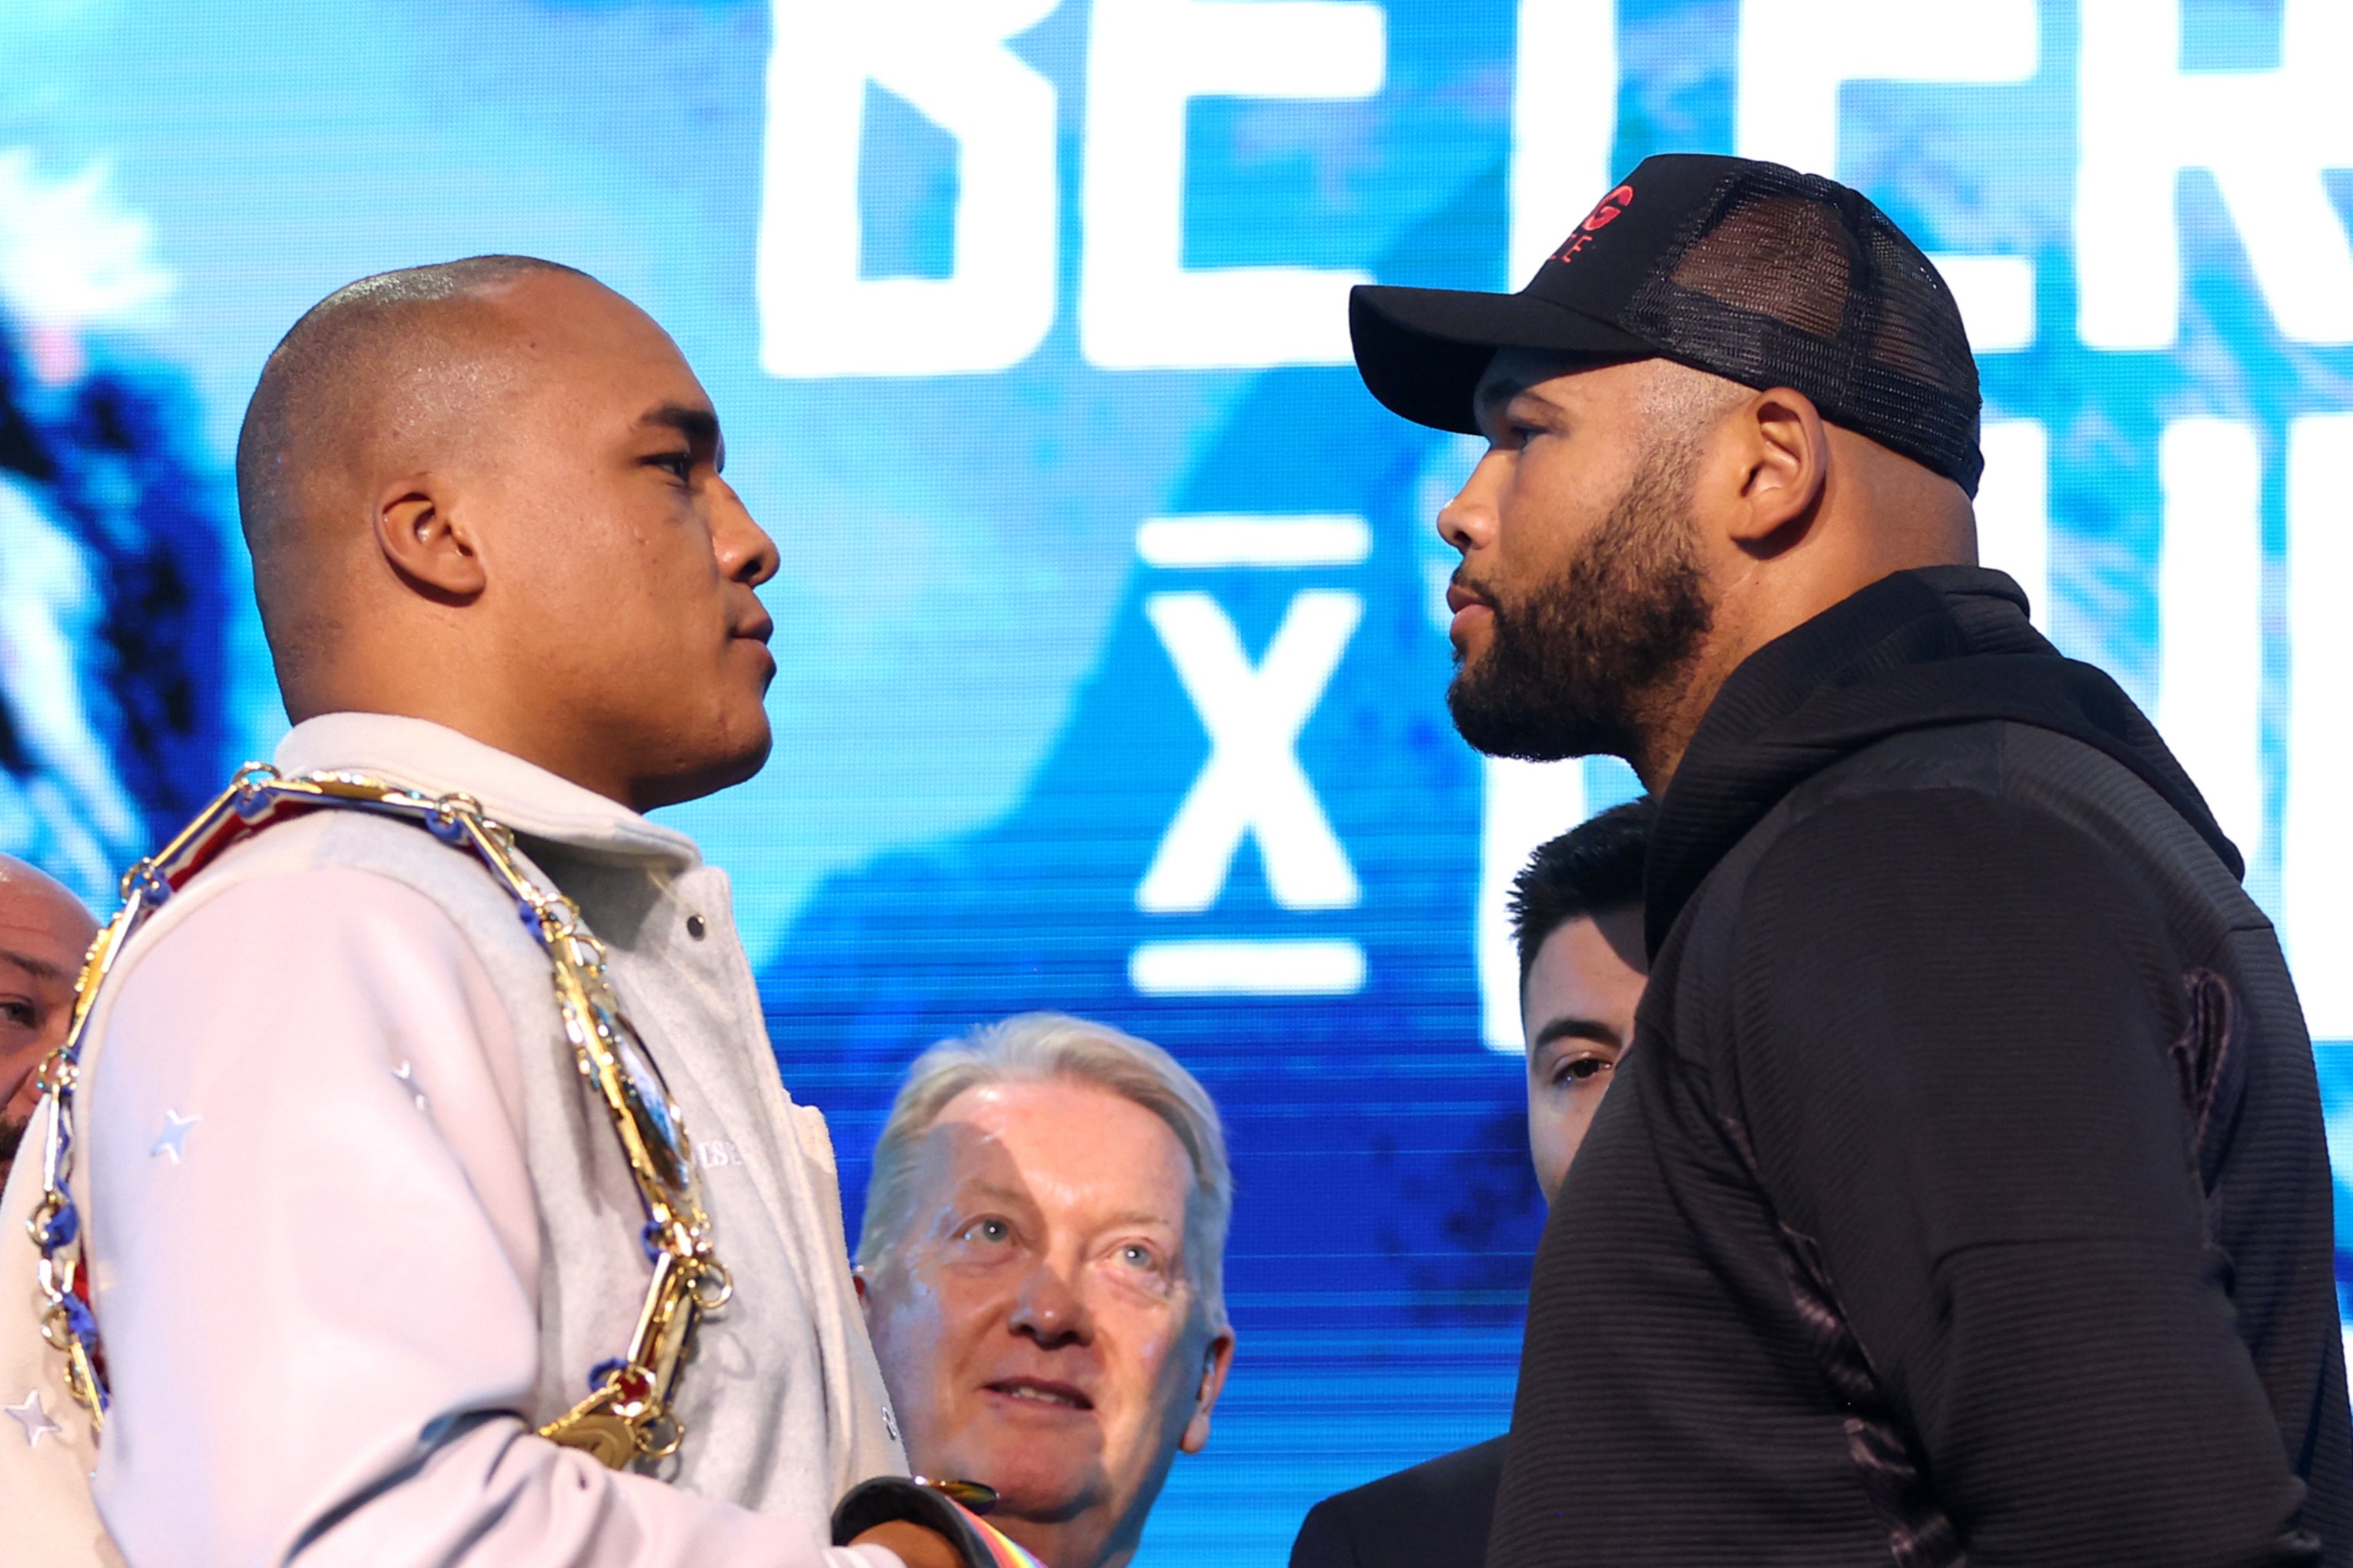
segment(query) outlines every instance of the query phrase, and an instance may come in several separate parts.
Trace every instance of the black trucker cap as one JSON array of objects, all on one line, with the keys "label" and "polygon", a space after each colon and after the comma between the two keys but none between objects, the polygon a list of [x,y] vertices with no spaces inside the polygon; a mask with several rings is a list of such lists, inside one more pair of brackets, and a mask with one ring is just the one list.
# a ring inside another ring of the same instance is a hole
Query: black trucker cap
[{"label": "black trucker cap", "polygon": [[1831,180],[1767,163],[1718,155],[1665,154],[1648,158],[1600,201],[1516,295],[1367,285],[1351,290],[1350,324],[1356,363],[1367,388],[1389,409],[1421,425],[1474,435],[1473,393],[1495,351],[1507,347],[1547,351],[1595,365],[1661,356],[1758,389],[1783,385],[1807,395],[1827,419],[1911,458],[1975,495],[1983,463],[1978,446],[1978,375],[1953,295],[1926,257],[1864,195]]}]

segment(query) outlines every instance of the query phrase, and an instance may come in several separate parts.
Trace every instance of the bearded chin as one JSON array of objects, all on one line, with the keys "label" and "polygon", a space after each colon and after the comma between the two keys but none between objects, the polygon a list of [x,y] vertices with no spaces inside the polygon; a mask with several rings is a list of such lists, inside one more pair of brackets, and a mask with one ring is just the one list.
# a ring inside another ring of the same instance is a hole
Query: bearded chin
[{"label": "bearded chin", "polygon": [[1518,602],[1495,605],[1491,640],[1483,653],[1461,666],[1448,693],[1448,708],[1462,739],[1481,752],[1535,762],[1605,753],[1635,759],[1646,731],[1645,715],[1656,711],[1694,661],[1712,623],[1711,607],[1693,553],[1687,507],[1689,467],[1662,455],[1638,474],[1587,548],[1564,572]]},{"label": "bearded chin", "polygon": [[1531,678],[1543,660],[1504,660],[1499,621],[1497,637],[1478,666],[1459,670],[1447,693],[1448,709],[1460,735],[1475,750],[1489,755],[1542,762],[1592,755],[1627,755],[1633,742],[1629,719],[1605,693],[1577,692],[1567,683]]}]

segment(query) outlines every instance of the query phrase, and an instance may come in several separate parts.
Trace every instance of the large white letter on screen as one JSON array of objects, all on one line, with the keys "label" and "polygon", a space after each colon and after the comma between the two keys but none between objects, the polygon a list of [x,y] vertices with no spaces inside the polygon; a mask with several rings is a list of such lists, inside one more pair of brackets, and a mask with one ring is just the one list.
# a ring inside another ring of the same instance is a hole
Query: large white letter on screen
[{"label": "large white letter on screen", "polygon": [[2158,564],[2158,727],[2227,834],[2251,865],[2258,858],[2264,822],[2262,731],[2263,659],[2263,551],[2260,506],[2262,462],[2254,430],[2240,421],[2191,417],[2167,426],[2158,441],[2163,526]]},{"label": "large white letter on screen", "polygon": [[1520,288],[1611,186],[1617,174],[1611,163],[1616,124],[1619,68],[1616,47],[1615,0],[1520,0],[1514,89],[1506,287]]},{"label": "large white letter on screen", "polygon": [[1979,563],[2009,574],[2028,595],[2034,626],[2047,633],[2050,629],[2049,509],[2048,504],[2048,431],[2040,420],[1986,419],[1979,438],[1986,465],[1975,503]]},{"label": "large white letter on screen", "polygon": [[[1041,343],[1054,320],[1057,260],[1055,100],[1051,85],[1008,49],[1005,41],[1041,21],[1059,0],[774,0],[775,43],[768,70],[765,189],[756,267],[763,368],[778,376],[916,375],[1001,370],[1021,362]],[[957,140],[959,192],[954,226],[953,274],[944,279],[860,277],[860,161],[867,83],[892,91]]]},{"label": "large white letter on screen", "polygon": [[1289,910],[1351,908],[1360,898],[1359,883],[1295,755],[1295,742],[1338,665],[1364,610],[1355,593],[1307,589],[1294,597],[1259,666],[1252,668],[1230,618],[1209,595],[1195,591],[1149,595],[1145,606],[1211,741],[1211,756],[1182,803],[1135,894],[1138,910],[1151,913],[1198,912],[1215,904],[1243,836],[1255,834],[1274,903]]},{"label": "large white letter on screen", "polygon": [[[2031,79],[2038,68],[2040,36],[2036,0],[1970,0],[1967,5],[1914,0],[1894,6],[1881,0],[1743,0],[1740,21],[1736,138],[1738,153],[1836,177],[1840,87],[1851,80],[2015,83]],[[1934,258],[1956,296],[1973,345],[1980,353],[2021,349],[2033,341],[2033,263],[2021,256],[1938,256]]]},{"label": "large white letter on screen", "polygon": [[2039,22],[2034,0],[1908,0],[1898,5],[1881,0],[1742,0],[1737,54],[1736,147],[1740,155],[1780,162],[1802,171],[1835,177],[1840,88],[1849,80],[2016,82],[2030,79],[2038,68]]},{"label": "large white letter on screen", "polygon": [[2284,937],[2310,1033],[2315,1039],[2353,1040],[2353,726],[2348,721],[2347,692],[2353,688],[2353,620],[2342,604],[2343,585],[2353,577],[2353,494],[2343,482],[2347,458],[2353,453],[2353,415],[2337,414],[2295,419],[2288,438],[2287,534],[2290,721],[2281,864]]},{"label": "large white letter on screen", "polygon": [[2347,112],[2347,81],[2353,77],[2353,7],[2341,0],[2284,0],[2281,68],[2272,71],[2182,72],[2179,0],[2082,0],[2079,98],[2080,157],[2074,209],[2079,337],[2093,348],[2132,349],[2168,347],[2177,340],[2181,281],[2175,195],[2178,173],[2191,166],[2211,170],[2277,327],[2288,338],[2321,343],[2353,343],[2353,248],[2329,199],[2321,172],[2353,166],[2353,113]]},{"label": "large white letter on screen", "polygon": [[1363,0],[1096,0],[1092,16],[1087,81],[1087,134],[1082,199],[1085,238],[1079,305],[1082,351],[1091,363],[1113,368],[1260,368],[1282,364],[1345,363],[1352,358],[1345,315],[1347,289],[1371,279],[1354,271],[1301,267],[1258,267],[1193,270],[1181,264],[1187,103],[1200,97],[1346,100],[1374,95],[1386,76],[1385,14]]},{"label": "large white letter on screen", "polygon": [[1538,847],[1579,824],[1587,816],[1583,759],[1540,763],[1489,756],[1483,760],[1484,796],[1474,953],[1482,996],[1482,1032],[1486,1046],[1498,1052],[1515,1053],[1524,1050],[1518,953],[1508,907],[1513,881]]}]

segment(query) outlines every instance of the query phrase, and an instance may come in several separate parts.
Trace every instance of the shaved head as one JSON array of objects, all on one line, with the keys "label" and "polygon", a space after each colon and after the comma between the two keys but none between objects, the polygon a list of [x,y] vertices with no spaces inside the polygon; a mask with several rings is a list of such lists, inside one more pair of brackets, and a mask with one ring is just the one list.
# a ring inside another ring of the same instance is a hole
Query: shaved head
[{"label": "shaved head", "polygon": [[720,474],[724,454],[716,411],[673,341],[643,310],[579,269],[526,257],[486,256],[376,275],[337,290],[301,317],[268,360],[240,432],[236,478],[259,608],[290,717],[358,710],[427,718],[506,751],[637,809],[687,798],[749,776],[766,756],[769,618],[752,591],[776,570],[775,549]]},{"label": "shaved head", "polygon": [[556,274],[595,282],[577,269],[527,256],[490,255],[374,275],[338,289],[301,316],[268,360],[239,433],[236,473],[241,522],[251,556],[263,625],[285,680],[290,658],[299,667],[318,655],[337,626],[322,598],[317,534],[341,522],[355,532],[360,520],[337,503],[338,482],[383,456],[414,455],[445,462],[458,447],[482,437],[486,407],[512,379],[499,352],[517,325],[491,298],[495,289],[531,274]]}]

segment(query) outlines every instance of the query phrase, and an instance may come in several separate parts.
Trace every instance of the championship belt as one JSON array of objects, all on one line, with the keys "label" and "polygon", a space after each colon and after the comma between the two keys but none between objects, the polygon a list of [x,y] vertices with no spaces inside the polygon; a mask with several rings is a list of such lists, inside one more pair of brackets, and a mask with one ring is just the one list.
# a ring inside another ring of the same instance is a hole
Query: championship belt
[{"label": "championship belt", "polygon": [[321,809],[356,810],[406,822],[478,859],[515,902],[519,918],[550,957],[555,998],[579,1068],[605,1106],[647,1215],[640,1237],[652,1271],[635,1331],[624,1352],[589,1373],[589,1395],[539,1433],[615,1468],[677,1453],[684,1433],[670,1403],[698,1316],[723,1307],[732,1290],[727,1272],[713,1255],[696,1163],[676,1106],[652,1058],[623,1012],[607,974],[605,951],[570,898],[540,887],[516,854],[513,835],[465,795],[431,795],[352,772],[282,774],[267,764],[248,764],[227,790],[163,849],[134,866],[121,879],[122,907],[93,941],[77,984],[69,1033],[39,1069],[39,1092],[51,1111],[41,1157],[41,1197],[28,1226],[37,1250],[43,1338],[64,1359],[67,1385],[100,1433],[109,1402],[103,1351],[90,1307],[78,1213],[67,1185],[81,1044],[95,1001],[131,934],[227,848],[274,823]]}]

